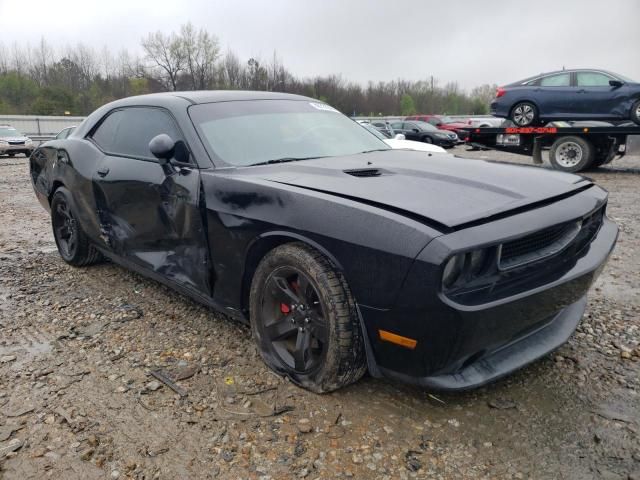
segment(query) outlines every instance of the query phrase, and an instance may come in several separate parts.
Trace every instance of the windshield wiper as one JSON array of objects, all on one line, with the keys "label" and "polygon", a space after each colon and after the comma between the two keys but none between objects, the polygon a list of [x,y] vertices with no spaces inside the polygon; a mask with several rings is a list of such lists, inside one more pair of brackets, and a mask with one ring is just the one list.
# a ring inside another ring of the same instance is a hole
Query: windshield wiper
[{"label": "windshield wiper", "polygon": [[286,157],[274,159],[269,160],[248,165],[251,166],[256,166],[274,164],[291,162],[303,160],[307,160],[321,158],[326,158],[321,156],[312,156],[308,157]]},{"label": "windshield wiper", "polygon": [[372,152],[385,151],[391,150],[391,148],[387,148],[383,149],[375,149],[358,152],[361,154],[370,153]]}]

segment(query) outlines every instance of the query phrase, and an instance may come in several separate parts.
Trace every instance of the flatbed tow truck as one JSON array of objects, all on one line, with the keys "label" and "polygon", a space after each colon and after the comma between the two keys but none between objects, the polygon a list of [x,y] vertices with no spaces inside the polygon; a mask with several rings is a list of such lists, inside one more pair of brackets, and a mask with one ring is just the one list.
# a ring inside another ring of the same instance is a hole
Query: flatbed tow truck
[{"label": "flatbed tow truck", "polygon": [[478,148],[499,150],[533,157],[533,163],[543,164],[542,151],[549,149],[549,160],[553,168],[568,172],[578,172],[598,167],[611,162],[616,157],[621,158],[627,151],[627,140],[629,135],[640,135],[640,125],[608,126],[599,126],[600,122],[555,122],[545,126],[486,128],[471,128],[466,130],[467,134],[465,141],[468,145]]}]

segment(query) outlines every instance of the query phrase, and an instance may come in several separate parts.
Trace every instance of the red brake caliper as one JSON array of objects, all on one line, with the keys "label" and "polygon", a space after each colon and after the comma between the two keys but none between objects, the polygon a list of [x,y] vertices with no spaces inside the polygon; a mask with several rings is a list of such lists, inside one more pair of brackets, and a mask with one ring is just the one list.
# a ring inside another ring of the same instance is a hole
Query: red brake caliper
[{"label": "red brake caliper", "polygon": [[288,314],[290,311],[290,307],[286,304],[281,302],[280,309],[283,314]]}]

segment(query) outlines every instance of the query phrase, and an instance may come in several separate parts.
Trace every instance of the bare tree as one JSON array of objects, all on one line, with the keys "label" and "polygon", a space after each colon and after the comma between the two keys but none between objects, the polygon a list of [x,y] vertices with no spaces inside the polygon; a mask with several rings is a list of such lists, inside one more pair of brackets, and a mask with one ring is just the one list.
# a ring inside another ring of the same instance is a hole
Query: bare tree
[{"label": "bare tree", "polygon": [[241,87],[243,72],[243,67],[238,57],[232,51],[228,51],[225,56],[222,62],[222,70],[224,73],[224,78],[221,83],[228,88],[233,89],[237,89]]},{"label": "bare tree", "polygon": [[215,63],[219,55],[220,50],[218,39],[203,29],[196,32],[192,24],[188,23],[181,27],[181,38],[186,64],[186,69],[189,74],[191,86],[194,90],[208,88],[213,82],[215,71]]},{"label": "bare tree", "polygon": [[167,88],[175,91],[179,73],[184,70],[186,63],[185,49],[182,40],[174,32],[170,35],[166,35],[160,31],[149,34],[147,38],[142,41],[142,45],[148,59],[152,61],[155,68],[160,70],[163,74],[162,79]]}]

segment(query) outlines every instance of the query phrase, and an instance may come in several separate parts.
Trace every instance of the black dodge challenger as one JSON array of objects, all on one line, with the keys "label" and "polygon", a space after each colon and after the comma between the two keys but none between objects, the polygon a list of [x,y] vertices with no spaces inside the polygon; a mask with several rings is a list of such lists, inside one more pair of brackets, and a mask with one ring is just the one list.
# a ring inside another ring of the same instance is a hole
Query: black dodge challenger
[{"label": "black dodge challenger", "polygon": [[618,227],[606,217],[607,193],[583,177],[540,169],[460,159],[447,155],[389,149],[386,144],[328,105],[306,97],[265,92],[212,91],[155,94],[119,100],[94,111],[67,139],[46,142],[30,158],[31,177],[38,200],[51,212],[52,228],[61,257],[72,266],[85,266],[107,258],[168,285],[217,310],[250,323],[256,343],[267,365],[307,389],[322,393],[355,382],[365,371],[434,389],[456,390],[481,386],[531,362],[562,345],[575,330],[585,309],[587,292],[615,245]]}]

